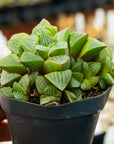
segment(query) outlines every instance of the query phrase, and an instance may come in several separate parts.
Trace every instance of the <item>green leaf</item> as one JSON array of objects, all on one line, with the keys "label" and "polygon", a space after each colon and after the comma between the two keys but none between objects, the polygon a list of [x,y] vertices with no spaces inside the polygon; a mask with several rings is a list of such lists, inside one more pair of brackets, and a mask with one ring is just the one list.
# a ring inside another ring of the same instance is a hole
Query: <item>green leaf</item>
[{"label": "green leaf", "polygon": [[43,45],[38,45],[37,44],[36,49],[38,52],[39,56],[40,56],[44,59],[46,60],[48,57],[48,53],[50,48],[49,47],[41,46]]},{"label": "green leaf", "polygon": [[44,88],[45,90],[46,86],[50,85],[50,83],[46,78],[42,76],[38,76],[36,79],[35,83],[36,87],[36,88],[40,94],[43,94]]},{"label": "green leaf", "polygon": [[72,73],[71,70],[66,70],[64,71],[56,72],[52,72],[50,73],[45,75],[46,78],[57,88],[62,91],[65,89],[69,82],[71,78]]},{"label": "green leaf", "polygon": [[87,40],[88,36],[88,34],[82,33],[80,33],[74,32],[70,34],[69,46],[70,50],[70,56],[73,56],[75,58],[78,56],[82,49],[84,45]]},{"label": "green leaf", "polygon": [[21,33],[13,35],[9,41],[8,40],[7,46],[11,51],[12,52],[16,54],[19,54],[20,56],[20,50],[19,50],[21,47],[20,41],[19,41],[21,37],[27,36],[27,34],[25,33]]},{"label": "green leaf", "polygon": [[61,96],[62,93],[53,86],[52,85],[48,85],[48,87],[47,85],[43,92],[43,95],[52,96]]},{"label": "green leaf", "polygon": [[110,85],[114,85],[114,80],[112,76],[108,73],[104,73],[103,75],[102,73],[102,77],[106,84]]},{"label": "green leaf", "polygon": [[99,82],[99,85],[101,89],[106,89],[107,85],[103,79],[101,78]]},{"label": "green leaf", "polygon": [[67,90],[63,91],[65,92],[65,96],[66,98],[69,102],[73,102],[79,100],[79,96],[78,98],[73,92]]},{"label": "green leaf", "polygon": [[38,71],[42,66],[44,62],[43,58],[30,52],[24,52],[21,57],[21,62],[25,67],[29,68],[30,71]]},{"label": "green leaf", "polygon": [[89,63],[85,62],[83,64],[83,73],[85,78],[94,76],[100,71],[101,67],[101,63],[97,62],[87,62]]},{"label": "green leaf", "polygon": [[39,37],[35,36],[31,36],[27,35],[29,36],[25,36],[20,39],[20,43],[24,50],[24,51],[28,51],[34,53],[36,50],[36,46],[39,42]]},{"label": "green leaf", "polygon": [[72,76],[69,83],[69,87],[73,88],[80,87],[81,83],[83,79],[83,74],[78,72],[74,72],[73,71]]},{"label": "green leaf", "polygon": [[38,72],[34,72],[30,74],[29,77],[30,83],[29,84],[31,88],[33,86],[38,75]]},{"label": "green leaf", "polygon": [[92,76],[94,77],[89,77],[86,79],[84,79],[81,85],[81,89],[84,90],[89,90],[96,85],[99,81],[99,77],[97,76]]},{"label": "green leaf", "polygon": [[112,63],[109,57],[107,57],[109,56],[105,57],[105,59],[102,64],[102,68],[101,73],[107,73],[111,71]]},{"label": "green leaf", "polygon": [[82,98],[82,92],[81,88],[75,88],[70,90],[72,91],[70,92],[73,92],[77,98],[77,100],[83,99]]},{"label": "green leaf", "polygon": [[2,72],[1,81],[1,85],[6,86],[11,86],[14,81],[18,81],[20,78],[22,76],[16,73],[11,73],[4,71]]},{"label": "green leaf", "polygon": [[24,88],[27,93],[29,91],[29,87],[30,81],[28,74],[25,75],[20,79],[18,83]]},{"label": "green leaf", "polygon": [[80,56],[83,60],[88,61],[93,60],[97,58],[101,50],[105,48],[107,46],[105,44],[101,42],[96,39],[92,38],[88,38],[88,39],[81,51],[79,55],[79,58]]},{"label": "green leaf", "polygon": [[27,71],[23,64],[20,63],[19,57],[14,54],[10,54],[12,55],[9,55],[4,58],[0,61],[0,68],[1,68],[8,72],[12,73],[25,74]]},{"label": "green leaf", "polygon": [[114,72],[114,62],[112,62],[111,71]]},{"label": "green leaf", "polygon": [[52,43],[55,42],[55,39],[46,33],[42,31],[42,33],[40,35],[40,40],[39,44],[45,46],[47,46]]},{"label": "green leaf", "polygon": [[50,49],[48,55],[51,57],[61,55],[69,55],[68,46],[67,42],[59,42],[51,48]]},{"label": "green leaf", "polygon": [[83,70],[83,60],[80,58],[78,58],[76,62],[71,69],[73,72],[82,72]]},{"label": "green leaf", "polygon": [[57,28],[53,26],[45,19],[43,19],[38,25],[34,27],[32,31],[32,35],[34,35],[39,36],[42,32],[42,31],[46,33],[51,36],[52,36],[56,33],[57,29]]},{"label": "green leaf", "polygon": [[40,100],[40,104],[42,105],[46,105],[52,102],[57,102],[57,106],[60,101],[60,97],[50,96],[45,95],[41,95]]},{"label": "green leaf", "polygon": [[[97,62],[90,62],[88,63],[89,69],[90,73],[91,71],[91,76],[94,76],[100,71],[101,67],[101,63]],[[86,70],[86,72],[87,72],[87,71]]]},{"label": "green leaf", "polygon": [[70,61],[70,68],[72,68],[73,67],[75,63],[75,59],[71,56]]},{"label": "green leaf", "polygon": [[113,51],[112,48],[105,48],[102,50],[101,51],[99,54],[98,61],[102,62],[106,60],[104,59],[108,56],[112,62],[113,55]]},{"label": "green leaf", "polygon": [[[51,34],[49,35],[54,36],[57,32],[57,27],[55,26],[49,25],[51,26],[44,26],[45,29],[49,31],[46,33]],[[49,32],[50,32],[51,33],[49,33]]]},{"label": "green leaf", "polygon": [[56,40],[56,41],[60,42],[58,41],[64,41],[68,42],[69,36],[69,28],[67,28],[63,30],[58,32],[54,37]]},{"label": "green leaf", "polygon": [[66,56],[68,55],[63,55],[61,56],[55,56],[46,60],[44,63],[44,70],[47,74],[48,73],[56,71],[62,71],[70,68],[70,57]]},{"label": "green leaf", "polygon": [[8,87],[5,87],[1,88],[1,91],[3,95],[9,98],[13,98],[14,97],[12,92],[12,88]]},{"label": "green leaf", "polygon": [[114,72],[110,72],[110,74],[113,78],[114,80]]},{"label": "green leaf", "polygon": [[13,91],[14,98],[18,100],[27,101],[29,100],[29,96],[27,95],[22,94],[16,91]]},{"label": "green leaf", "polygon": [[26,91],[19,83],[15,82],[13,84],[13,91],[16,91],[22,94],[26,94]]}]

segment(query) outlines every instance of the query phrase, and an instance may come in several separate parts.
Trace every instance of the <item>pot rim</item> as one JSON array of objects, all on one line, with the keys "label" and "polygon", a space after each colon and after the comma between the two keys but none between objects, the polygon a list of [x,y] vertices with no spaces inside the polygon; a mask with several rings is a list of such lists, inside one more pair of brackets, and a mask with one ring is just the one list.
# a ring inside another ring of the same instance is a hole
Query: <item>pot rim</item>
[{"label": "pot rim", "polygon": [[17,100],[12,98],[8,98],[6,97],[2,94],[1,98],[1,102],[2,108],[6,111],[4,112],[17,115],[22,115],[32,117],[36,117],[44,119],[67,119],[74,118],[82,116],[86,116],[93,115],[99,113],[103,108],[106,102],[109,95],[110,91],[112,87],[111,85],[109,88],[104,91],[105,92],[97,96],[85,99],[84,99],[70,103],[67,103],[56,106],[42,106],[42,105],[29,102],[21,101],[22,100]]},{"label": "pot rim", "polygon": [[84,99],[79,100],[72,102],[70,102],[58,105],[51,106],[47,106],[34,103],[25,101],[19,100],[13,98],[9,98],[3,95],[0,90],[0,93],[4,98],[8,100],[9,99],[9,100],[18,101],[24,103],[28,103],[29,104],[38,106],[43,107],[48,107],[46,108],[50,107],[48,108],[52,107],[50,108],[57,107],[62,107],[66,105],[70,105],[74,103],[77,103],[81,101],[89,101],[87,100],[95,99],[102,96],[103,95],[107,93],[107,91],[108,91],[112,89],[112,86],[108,87],[102,94],[92,97],[91,97]]}]

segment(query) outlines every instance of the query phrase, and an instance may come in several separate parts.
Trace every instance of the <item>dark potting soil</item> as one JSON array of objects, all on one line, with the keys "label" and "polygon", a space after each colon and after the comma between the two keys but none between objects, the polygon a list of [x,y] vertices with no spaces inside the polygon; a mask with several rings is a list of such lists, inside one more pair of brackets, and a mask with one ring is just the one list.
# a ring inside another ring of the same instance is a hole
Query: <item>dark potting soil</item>
[{"label": "dark potting soil", "polygon": [[[94,97],[103,93],[105,91],[103,90],[98,87],[94,87],[89,90],[87,91],[84,91],[82,95],[82,99],[91,98],[89,97]],[[40,102],[40,95],[36,89],[34,89],[32,94],[30,94],[30,99],[29,100],[30,102],[39,104]],[[69,102],[66,98],[64,94],[63,94],[61,98],[60,104],[64,104]]]}]

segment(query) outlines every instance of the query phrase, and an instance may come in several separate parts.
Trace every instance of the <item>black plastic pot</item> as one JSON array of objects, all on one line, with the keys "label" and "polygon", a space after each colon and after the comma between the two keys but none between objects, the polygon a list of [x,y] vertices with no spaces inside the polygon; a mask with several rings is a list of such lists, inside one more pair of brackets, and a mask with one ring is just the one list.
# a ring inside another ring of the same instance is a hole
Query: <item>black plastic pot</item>
[{"label": "black plastic pot", "polygon": [[102,94],[98,96],[91,98],[86,99],[71,103],[64,104],[57,106],[48,107],[35,104],[27,102],[19,101],[14,99],[10,99],[1,95],[1,101],[2,107],[5,111],[8,119],[10,130],[12,138],[13,144],[92,144],[93,137],[96,125],[100,111],[102,110],[106,102],[111,89],[111,87],[110,87]]}]

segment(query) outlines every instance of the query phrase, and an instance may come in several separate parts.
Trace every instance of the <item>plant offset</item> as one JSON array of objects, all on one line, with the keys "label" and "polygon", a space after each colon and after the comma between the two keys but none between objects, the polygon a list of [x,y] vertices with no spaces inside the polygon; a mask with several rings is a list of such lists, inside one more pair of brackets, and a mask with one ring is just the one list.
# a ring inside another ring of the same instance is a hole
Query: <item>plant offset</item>
[{"label": "plant offset", "polygon": [[51,25],[47,20],[43,19],[32,31],[32,34],[30,35],[23,33],[16,34],[12,36],[7,45],[12,53],[4,58],[0,62],[0,67],[3,71],[1,78],[1,84],[2,86],[1,91],[6,97],[13,98],[19,100],[32,102],[47,106],[63,104],[64,103],[71,102],[83,99],[84,96],[89,97],[102,92],[110,86],[114,84],[114,64],[112,63],[113,53],[111,48],[106,47],[106,45],[95,39],[90,37],[85,33],[69,32],[69,27],[61,31],[57,32],[57,27]]}]

